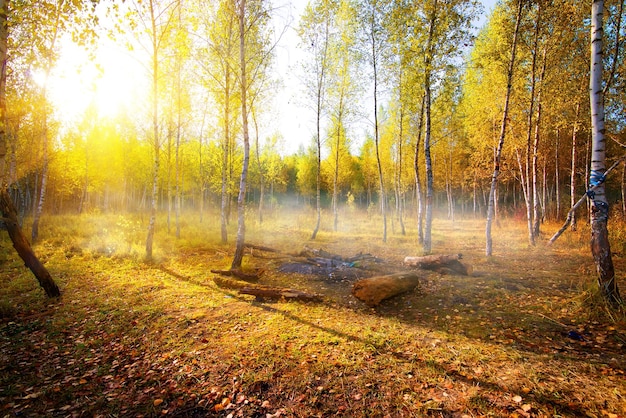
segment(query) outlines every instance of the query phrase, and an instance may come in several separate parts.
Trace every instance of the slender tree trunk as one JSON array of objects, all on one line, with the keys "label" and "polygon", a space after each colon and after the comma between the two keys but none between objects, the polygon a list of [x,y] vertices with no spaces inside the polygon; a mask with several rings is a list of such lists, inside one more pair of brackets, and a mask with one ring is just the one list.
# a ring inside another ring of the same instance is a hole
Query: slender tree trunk
[{"label": "slender tree trunk", "polygon": [[203,221],[205,201],[206,186],[205,171],[203,162],[204,134],[205,125],[208,105],[208,101],[207,99],[204,109],[199,137],[199,144],[198,155],[199,165],[200,187],[200,211],[199,222],[202,223]]},{"label": "slender tree trunk", "polygon": [[591,50],[590,91],[592,138],[592,154],[590,170],[590,186],[597,186],[591,201],[591,251],[597,268],[599,288],[606,301],[611,305],[615,307],[619,306],[622,302],[615,277],[615,273],[611,253],[608,232],[609,205],[605,193],[604,176],[606,169],[606,147],[602,82],[603,62],[602,44],[603,40],[603,18],[604,0],[593,0],[591,14]]},{"label": "slender tree trunk", "polygon": [[[337,232],[338,228],[338,187],[339,165],[339,150],[341,138],[341,115],[338,118],[336,137],[335,150],[334,160],[335,158],[335,163],[333,181],[333,198],[332,198],[334,225],[334,231]],[[341,110],[339,113],[341,114]]]},{"label": "slender tree trunk", "polygon": [[622,219],[626,221],[626,162],[625,160],[622,164],[622,172],[621,185],[622,207]]},{"label": "slender tree trunk", "polygon": [[432,231],[433,201],[434,193],[433,186],[434,182],[431,155],[431,104],[432,100],[431,93],[432,61],[434,53],[433,49],[435,28],[437,22],[438,4],[437,0],[435,0],[430,18],[426,48],[424,59],[424,96],[425,118],[424,152],[425,158],[426,181],[425,222],[423,248],[424,254],[430,254],[432,250]]},{"label": "slender tree trunk", "polygon": [[[180,148],[182,133],[182,82],[181,51],[176,51],[176,83],[177,87],[176,96],[176,109],[177,113],[176,130],[175,157],[175,226],[176,228],[175,235],[178,240],[181,236],[181,224],[180,220],[181,214],[181,200],[182,188],[181,161],[182,157]],[[182,18],[182,7],[178,6],[178,30],[182,30],[183,25]]]},{"label": "slender tree trunk", "polygon": [[248,120],[247,97],[247,90],[246,57],[245,50],[246,20],[245,16],[246,10],[246,0],[239,0],[239,45],[241,72],[240,84],[241,90],[241,100],[242,122],[244,146],[244,156],[237,202],[238,216],[238,226],[235,252],[231,266],[233,270],[241,269],[242,264],[245,240],[245,200],[249,159],[249,143]]},{"label": "slender tree trunk", "polygon": [[167,170],[166,177],[166,190],[167,212],[167,218],[166,222],[167,228],[167,233],[170,234],[171,232],[171,225],[172,203],[172,186],[171,182],[172,160],[172,123],[171,118],[168,124],[167,142],[166,163]]},{"label": "slender tree trunk", "polygon": [[176,226],[175,234],[176,238],[180,238],[181,234],[181,226],[180,222],[181,210],[181,164],[180,145],[181,139],[180,112],[178,118],[178,123],[176,136],[175,153],[175,183],[176,181],[175,190],[175,228]]},{"label": "slender tree trunk", "polygon": [[225,75],[224,120],[224,135],[222,147],[223,156],[222,157],[221,178],[222,182],[221,187],[220,224],[221,230],[221,242],[225,245],[228,241],[227,223],[228,215],[228,208],[230,197],[228,189],[229,181],[229,177],[230,135],[230,80],[231,76],[230,71],[230,67],[226,65]]},{"label": "slender tree trunk", "polygon": [[[31,239],[33,243],[37,241],[39,232],[39,225],[46,197],[47,184],[49,173],[49,146],[47,114],[47,109],[44,109],[43,114],[43,122],[42,126],[43,132],[43,154],[41,178],[41,182],[38,197],[38,201],[35,207],[31,233]],[[44,107],[47,108],[46,99],[46,95],[44,92],[43,97]]]},{"label": "slender tree trunk", "polygon": [[[372,26],[370,36],[372,57],[374,89],[373,93],[374,105],[374,133],[376,157],[379,179],[379,188],[381,212],[383,219],[383,232],[382,241],[387,242],[387,224],[386,201],[383,172],[380,155],[378,112],[378,82],[377,61],[378,53],[376,49],[376,42],[374,26],[375,17],[372,15]],[[372,13],[376,13],[374,10]]]},{"label": "slender tree trunk", "polygon": [[47,91],[48,85],[48,81],[52,66],[52,51],[54,51],[58,34],[59,24],[61,13],[59,10],[55,10],[56,15],[55,20],[53,36],[48,51],[51,54],[46,63],[45,80],[41,96],[42,114],[43,158],[42,167],[41,187],[39,193],[39,199],[34,212],[31,234],[31,238],[34,243],[37,240],[39,231],[39,224],[46,196],[47,183],[48,179],[49,161],[49,137]]},{"label": "slender tree trunk", "polygon": [[560,130],[561,129],[557,128],[556,133],[555,161],[555,191],[556,209],[555,214],[556,214],[555,218],[560,219],[561,206],[560,181],[560,171],[559,160],[560,154],[559,155],[560,140]]},{"label": "slender tree trunk", "polygon": [[416,188],[417,210],[417,219],[418,243],[423,245],[424,238],[423,225],[423,216],[424,212],[423,195],[420,176],[419,164],[420,146],[423,127],[425,100],[425,93],[422,97],[422,102],[420,108],[415,151],[414,160],[415,184]]},{"label": "slender tree trunk", "polygon": [[78,214],[82,214],[86,205],[88,198],[89,176],[89,153],[85,145],[85,172],[83,184],[83,189],[81,194],[81,198],[79,203]]},{"label": "slender tree trunk", "polygon": [[493,253],[493,248],[491,232],[491,228],[495,213],[497,181],[499,175],[502,149],[504,145],[504,141],[506,133],[509,106],[513,77],[515,60],[519,30],[522,15],[523,5],[522,0],[518,0],[518,5],[515,28],[512,41],[511,54],[507,75],[507,87],[503,112],[502,122],[499,141],[494,160],[494,168],[489,195],[487,214],[486,235],[486,255],[490,257]]},{"label": "slender tree trunk", "polygon": [[542,211],[540,206],[539,191],[537,183],[538,173],[538,160],[541,122],[542,118],[542,92],[546,67],[547,48],[545,46],[543,50],[542,67],[539,76],[540,88],[537,94],[537,108],[533,146],[532,168],[533,174],[533,233],[534,237],[538,237],[540,232],[540,222],[542,218]]},{"label": "slender tree trunk", "polygon": [[525,181],[523,189],[526,207],[528,234],[529,243],[534,246],[536,244],[535,239],[536,235],[534,231],[534,215],[533,210],[536,203],[534,189],[534,180],[536,180],[536,168],[533,164],[531,173],[531,157],[533,155],[532,141],[533,123],[535,112],[537,76],[536,74],[538,45],[541,28],[541,21],[542,13],[541,4],[538,2],[533,42],[532,53],[530,96],[528,113],[527,130],[525,177]]},{"label": "slender tree trunk", "polygon": [[160,161],[160,144],[158,120],[158,43],[156,32],[156,18],[153,1],[151,0],[149,2],[152,31],[152,103],[153,153],[154,162],[153,167],[151,205],[150,214],[146,244],[146,259],[151,260],[153,256],[153,242],[156,225],[157,204],[158,194],[158,180]]},{"label": "slender tree trunk", "polygon": [[316,221],[314,229],[311,236],[311,240],[315,240],[319,231],[321,223],[321,121],[323,106],[324,92],[326,77],[326,70],[330,28],[330,23],[327,18],[325,22],[325,28],[324,47],[321,58],[321,62],[317,76],[316,119],[316,144],[317,148],[316,163]]},{"label": "slender tree trunk", "polygon": [[259,224],[263,224],[264,197],[265,199],[265,174],[263,165],[260,154],[259,133],[258,125],[256,117],[256,113],[254,108],[251,113],[255,130],[255,139],[256,157],[259,173],[259,185],[260,189],[259,193],[258,216]]},{"label": "slender tree trunk", "polygon": [[[576,202],[576,182],[577,160],[578,157],[577,152],[577,144],[578,122],[580,111],[580,102],[578,102],[576,106],[576,114],[572,134],[571,168],[570,177],[570,207],[574,206]],[[576,232],[577,226],[577,217],[575,211],[571,215],[571,230]]]},{"label": "slender tree trunk", "polygon": [[425,85],[425,128],[424,151],[425,158],[426,180],[425,218],[425,222],[423,246],[423,250],[424,254],[430,254],[432,250],[432,220],[433,198],[433,176],[430,145],[431,115],[431,101],[430,80]]},{"label": "slender tree trunk", "polygon": [[402,179],[403,157],[403,142],[404,140],[403,135],[404,113],[404,108],[401,100],[400,99],[401,104],[400,115],[400,124],[399,131],[398,150],[396,184],[396,208],[397,214],[401,229],[401,233],[403,236],[406,235],[406,231],[403,218],[402,191]]}]

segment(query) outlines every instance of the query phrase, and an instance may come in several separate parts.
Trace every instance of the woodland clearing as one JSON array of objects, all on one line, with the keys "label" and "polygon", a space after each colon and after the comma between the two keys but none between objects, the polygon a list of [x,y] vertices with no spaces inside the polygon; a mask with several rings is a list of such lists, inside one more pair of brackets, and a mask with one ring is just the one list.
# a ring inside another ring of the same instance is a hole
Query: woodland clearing
[{"label": "woodland clearing", "polygon": [[[344,256],[365,253],[399,266],[405,256],[421,253],[413,228],[404,236],[395,231],[382,243],[379,217],[359,212],[344,214],[337,233],[325,224],[314,242],[309,240],[312,212],[274,213],[261,225],[249,222],[246,241],[276,249],[280,252],[247,251],[243,268],[262,270],[261,283],[323,294],[323,302],[264,302],[215,285],[211,269],[229,268],[234,244],[219,244],[219,216],[197,223],[198,214],[185,214],[180,240],[167,233],[165,219],[159,219],[153,262],[144,262],[141,254],[147,220],[131,215],[50,216],[44,220],[35,250],[62,289],[61,299],[47,299],[28,270],[23,267],[4,233],[0,245],[0,416],[36,416],[311,417],[400,417],[555,416],[626,417],[626,323],[623,314],[608,312],[594,290],[595,268],[588,248],[589,230],[581,224],[578,232],[567,232],[550,248],[545,243],[559,225],[543,225],[543,237],[534,248],[527,245],[525,224],[508,218],[494,229],[494,256],[484,257],[484,220],[434,220],[432,249],[439,253],[461,253],[474,270],[470,277],[427,272],[416,290],[390,299],[371,309],[349,294],[355,278],[338,271],[327,275],[280,273],[279,266],[304,247],[319,248]],[[611,223],[614,260],[623,290],[626,261],[625,228]]]}]

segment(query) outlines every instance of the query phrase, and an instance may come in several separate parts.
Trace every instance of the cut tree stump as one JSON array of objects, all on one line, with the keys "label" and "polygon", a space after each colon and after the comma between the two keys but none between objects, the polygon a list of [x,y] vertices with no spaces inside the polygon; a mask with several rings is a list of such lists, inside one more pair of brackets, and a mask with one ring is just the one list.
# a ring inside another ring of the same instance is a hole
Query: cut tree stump
[{"label": "cut tree stump", "polygon": [[371,307],[379,305],[381,301],[403,293],[412,290],[418,286],[420,277],[416,271],[408,271],[389,275],[372,277],[359,280],[353,284],[352,293],[355,297]]},{"label": "cut tree stump", "polygon": [[454,254],[452,255],[430,255],[418,257],[408,256],[404,258],[404,264],[422,269],[435,271],[443,273],[449,271],[464,275],[472,275],[472,266],[458,261],[462,259],[462,254]]}]

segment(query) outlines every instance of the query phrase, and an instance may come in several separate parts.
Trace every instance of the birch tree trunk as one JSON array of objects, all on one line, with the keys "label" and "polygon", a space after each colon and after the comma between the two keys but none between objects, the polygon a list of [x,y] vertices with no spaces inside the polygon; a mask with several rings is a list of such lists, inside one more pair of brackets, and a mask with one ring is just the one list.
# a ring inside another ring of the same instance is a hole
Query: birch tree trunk
[{"label": "birch tree trunk", "polygon": [[608,231],[609,204],[605,193],[604,176],[606,169],[606,144],[602,79],[603,67],[603,18],[604,0],[593,0],[591,14],[591,45],[590,94],[592,137],[592,144],[589,185],[596,187],[591,198],[591,251],[597,268],[599,288],[606,301],[615,307],[622,303],[615,276],[614,266],[612,261]]},{"label": "birch tree trunk", "polygon": [[377,52],[376,26],[376,13],[378,13],[374,6],[372,9],[370,34],[371,48],[372,58],[373,77],[374,121],[374,133],[376,157],[379,177],[380,204],[382,217],[383,217],[383,234],[382,241],[386,243],[387,237],[387,224],[386,201],[383,172],[380,156],[379,143],[378,101],[378,68],[377,70],[379,50]]},{"label": "birch tree trunk", "polygon": [[246,56],[245,46],[246,24],[245,14],[246,10],[246,0],[239,0],[239,44],[241,72],[240,77],[241,99],[242,123],[244,147],[244,156],[237,202],[238,216],[238,226],[235,252],[231,266],[231,270],[236,270],[241,269],[242,264],[245,240],[245,200],[249,159],[249,129],[248,124],[247,91]]},{"label": "birch tree trunk", "polygon": [[433,185],[434,182],[431,155],[431,107],[432,101],[431,92],[433,51],[435,27],[437,23],[438,4],[437,0],[435,0],[429,22],[428,35],[424,59],[424,100],[425,122],[424,147],[426,178],[425,220],[423,247],[424,254],[430,254],[432,250],[432,230],[433,194],[434,196]]},{"label": "birch tree trunk", "polygon": [[542,68],[539,75],[540,88],[537,94],[537,105],[534,137],[532,159],[533,183],[533,222],[532,233],[535,238],[539,236],[540,230],[540,222],[542,218],[542,211],[539,196],[539,189],[537,184],[538,180],[538,161],[540,134],[540,129],[542,117],[542,92],[545,76],[547,52],[547,49],[544,45],[542,61]]},{"label": "birch tree trunk", "polygon": [[[578,102],[576,106],[576,114],[574,123],[573,127],[572,138],[571,165],[570,182],[570,207],[573,207],[576,202],[576,182],[577,160],[578,157],[577,148],[578,118],[580,113],[580,102]],[[577,227],[577,217],[575,211],[571,215],[571,225],[570,227],[572,231],[576,231]]]},{"label": "birch tree trunk", "polygon": [[486,255],[490,257],[493,253],[493,246],[491,232],[492,223],[495,215],[496,195],[497,181],[499,174],[501,157],[506,131],[508,116],[510,97],[512,88],[512,84],[519,29],[522,15],[523,5],[522,0],[518,0],[518,7],[515,28],[512,41],[511,54],[507,75],[507,88],[505,98],[500,136],[494,159],[494,167],[488,201],[486,231]]},{"label": "birch tree trunk", "polygon": [[221,235],[221,242],[224,244],[228,242],[227,220],[228,216],[228,205],[230,197],[228,190],[228,183],[229,177],[228,175],[230,140],[230,82],[231,76],[228,64],[225,68],[225,80],[224,113],[224,135],[222,149],[221,187],[220,221]]},{"label": "birch tree trunk", "polygon": [[532,51],[532,59],[530,79],[531,79],[530,92],[530,99],[528,111],[527,134],[526,152],[525,175],[523,179],[523,189],[526,208],[528,235],[529,243],[534,246],[536,244],[533,226],[533,208],[536,204],[535,198],[536,194],[530,192],[536,188],[534,182],[532,183],[533,187],[531,190],[531,179],[536,180],[536,176],[535,165],[532,165],[532,173],[531,168],[532,143],[531,139],[535,110],[537,77],[536,73],[538,44],[540,35],[542,11],[541,6],[538,2]]},{"label": "birch tree trunk", "polygon": [[[321,223],[321,124],[322,112],[324,108],[324,94],[326,87],[326,74],[328,63],[328,54],[330,31],[330,17],[325,14],[324,29],[324,36],[322,40],[322,50],[320,51],[319,64],[316,69],[316,145],[317,149],[316,173],[316,223],[311,236],[312,240],[316,239]],[[326,9],[323,13],[329,13]]]},{"label": "birch tree trunk", "polygon": [[263,215],[265,195],[265,168],[261,158],[259,138],[259,129],[255,110],[253,107],[251,114],[253,121],[255,132],[255,145],[256,157],[259,173],[259,193],[258,214],[258,218],[259,224],[263,224]]},{"label": "birch tree trunk", "polygon": [[396,210],[401,229],[401,234],[406,236],[406,231],[403,219],[404,215],[402,197],[402,179],[403,157],[403,142],[404,140],[403,135],[404,113],[404,107],[400,99],[400,116],[399,131],[398,150],[396,184]]},{"label": "birch tree trunk", "polygon": [[559,151],[560,143],[560,130],[558,127],[556,130],[556,136],[555,159],[555,201],[556,199],[555,218],[560,219],[561,204],[560,181],[560,170],[559,161],[560,155]]},{"label": "birch tree trunk", "polygon": [[424,239],[423,228],[423,196],[419,168],[419,159],[421,138],[422,136],[425,94],[422,97],[422,102],[420,108],[415,151],[414,160],[415,181],[417,205],[417,220],[418,242],[419,244],[423,244]]},{"label": "birch tree trunk", "polygon": [[153,166],[151,204],[147,238],[146,241],[146,259],[151,260],[153,255],[153,242],[156,224],[157,203],[158,195],[158,180],[160,161],[160,145],[158,119],[158,49],[157,27],[156,22],[157,17],[154,8],[153,0],[149,0],[152,35],[152,111],[153,145],[153,154],[154,161]]}]

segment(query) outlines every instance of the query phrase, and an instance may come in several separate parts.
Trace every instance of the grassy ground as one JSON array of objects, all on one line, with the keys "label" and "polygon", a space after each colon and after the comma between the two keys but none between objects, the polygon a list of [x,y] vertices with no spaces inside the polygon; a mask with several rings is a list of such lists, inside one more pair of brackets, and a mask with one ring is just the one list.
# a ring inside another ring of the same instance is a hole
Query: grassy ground
[{"label": "grassy ground", "polygon": [[[245,256],[245,267],[265,269],[261,282],[323,293],[324,303],[262,303],[214,285],[211,270],[229,268],[233,246],[219,244],[217,217],[197,223],[197,215],[186,215],[179,241],[166,231],[164,218],[156,237],[156,260],[148,264],[141,259],[146,219],[118,215],[44,218],[40,242],[34,247],[64,292],[61,300],[48,300],[14,253],[5,234],[0,247],[0,416],[35,416],[316,417],[404,417],[553,416],[626,417],[626,323],[623,316],[606,310],[593,291],[594,267],[587,246],[589,232],[567,233],[552,247],[545,246],[546,237],[535,247],[528,247],[523,223],[508,221],[494,229],[494,257],[484,257],[484,220],[435,220],[433,246],[436,253],[461,253],[474,270],[472,277],[427,274],[418,290],[387,301],[372,310],[349,295],[353,278],[338,274],[324,277],[277,273],[277,267],[306,246],[349,256],[363,251],[398,266],[405,255],[421,255],[412,229],[404,237],[396,224],[386,244],[382,243],[380,219],[353,212],[343,214],[339,232],[323,229],[315,242],[309,240],[312,214],[274,214],[262,225],[249,221],[248,241],[282,250],[281,254],[254,252]],[[623,293],[626,244],[616,225],[612,247]],[[555,225],[544,225],[547,235],[559,228]]]}]

